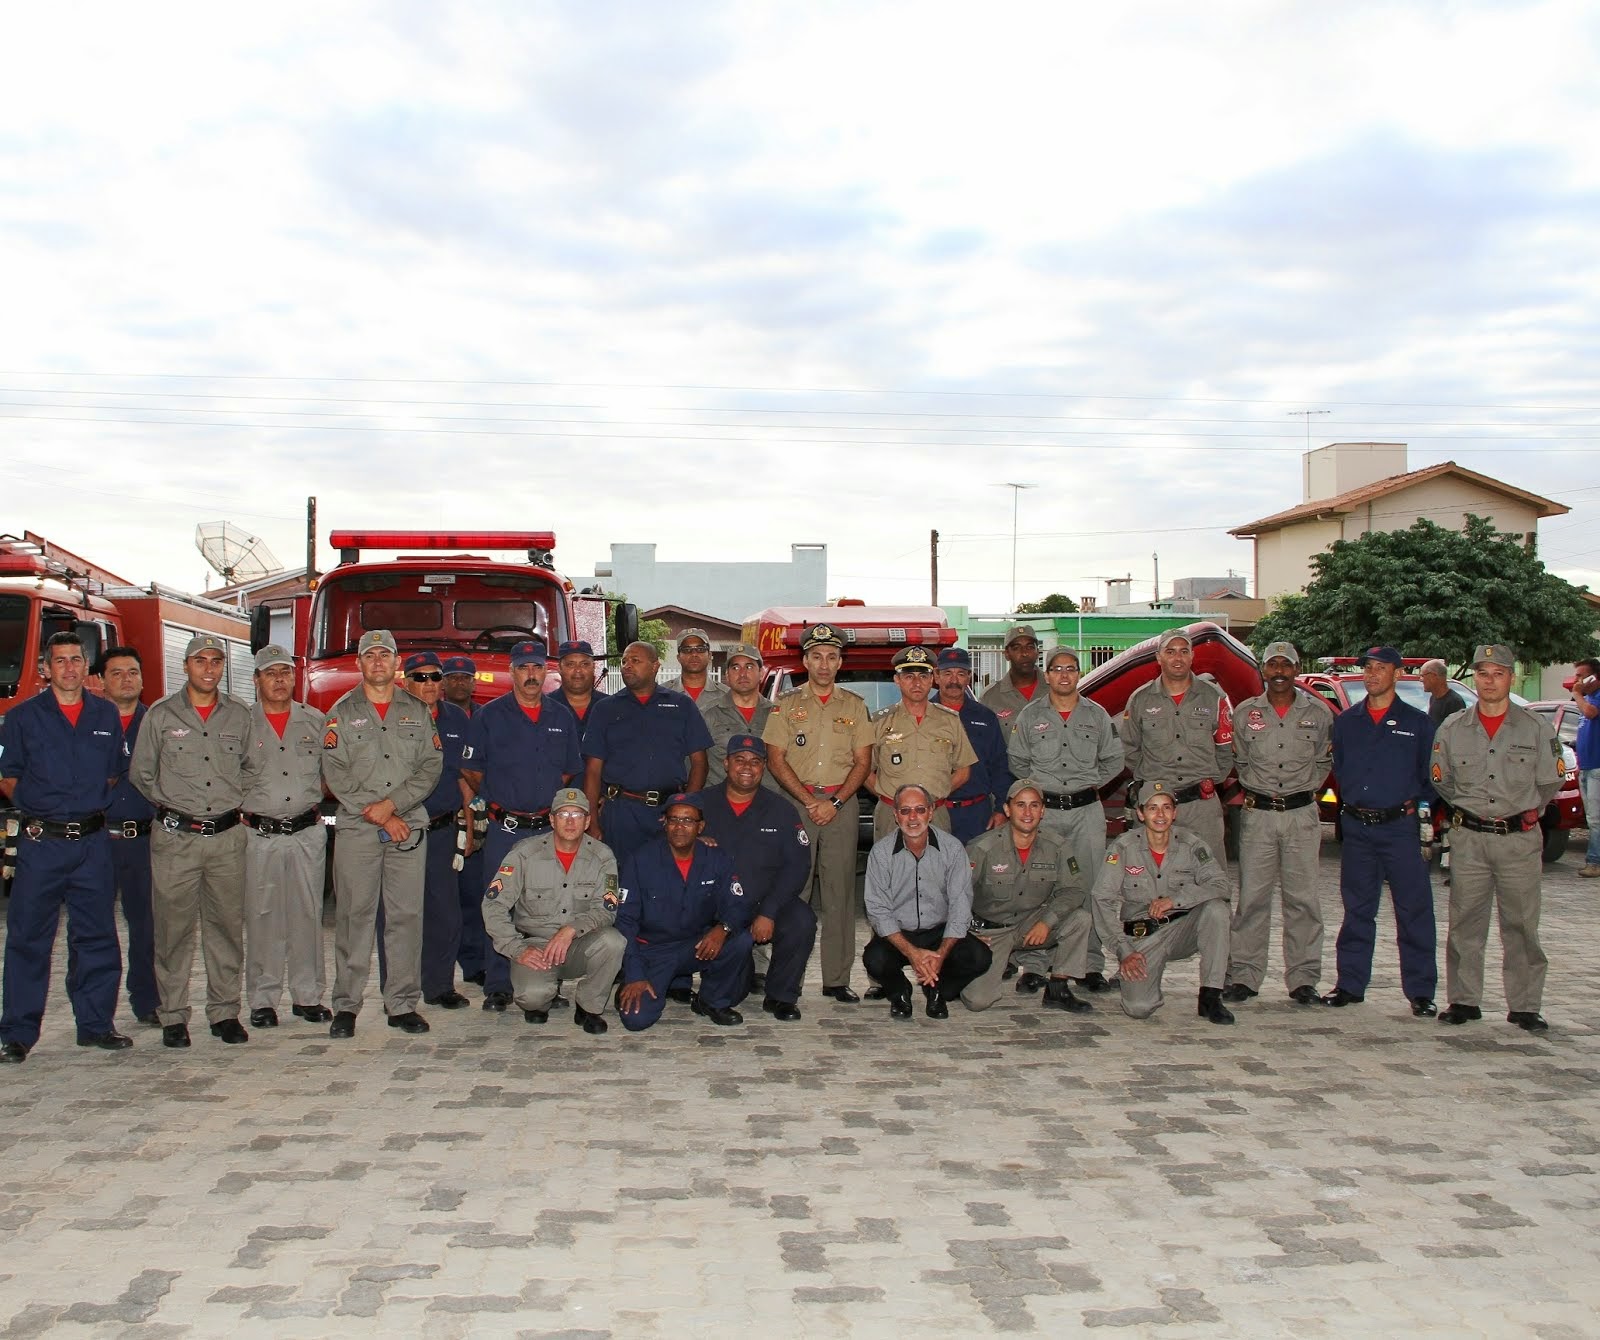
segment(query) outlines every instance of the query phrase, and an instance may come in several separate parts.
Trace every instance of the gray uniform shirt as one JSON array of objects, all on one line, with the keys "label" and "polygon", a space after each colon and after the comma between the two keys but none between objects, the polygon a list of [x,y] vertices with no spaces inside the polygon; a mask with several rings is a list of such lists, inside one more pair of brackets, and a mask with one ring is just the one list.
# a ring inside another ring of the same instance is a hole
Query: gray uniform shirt
[{"label": "gray uniform shirt", "polygon": [[1231,900],[1231,885],[1204,841],[1183,829],[1172,828],[1168,850],[1159,866],[1151,853],[1145,831],[1141,827],[1120,835],[1110,845],[1093,890],[1095,929],[1103,944],[1110,948],[1119,961],[1139,948],[1139,942],[1123,932],[1123,922],[1147,918],[1149,905],[1157,897],[1169,898],[1178,909],[1194,907],[1211,899]]},{"label": "gray uniform shirt", "polygon": [[365,806],[388,798],[402,818],[418,809],[437,784],[443,768],[442,748],[428,707],[407,692],[397,689],[383,719],[359,684],[335,703],[328,714],[323,739],[322,773],[329,790],[339,802],[341,815],[358,820]]},{"label": "gray uniform shirt", "polygon": [[[1009,673],[989,687],[979,698],[980,702],[994,711],[1000,720],[1004,729],[1009,730],[1022,710],[1031,703],[1013,686]],[[1042,673],[1036,681],[1032,702],[1049,696]]]},{"label": "gray uniform shirt", "polygon": [[972,917],[1005,928],[1029,928],[1042,920],[1053,932],[1078,900],[1078,867],[1065,842],[1042,829],[1037,830],[1026,863],[1019,858],[1010,824],[982,834],[966,846],[972,886]]},{"label": "gray uniform shirt", "polygon": [[1315,789],[1325,781],[1331,768],[1333,714],[1321,699],[1297,688],[1288,712],[1281,719],[1265,693],[1242,702],[1233,711],[1233,750],[1241,784],[1250,791],[1278,796]]},{"label": "gray uniform shirt", "polygon": [[[725,685],[705,691],[697,705],[714,742],[707,752],[708,765],[707,788],[723,785],[726,778],[726,743],[732,736],[749,734],[760,740],[774,705],[769,700],[759,697],[751,719],[748,723],[733,702],[730,690]],[[762,785],[778,794],[786,794],[768,771],[764,771]]]},{"label": "gray uniform shirt", "polygon": [[1565,767],[1559,740],[1547,720],[1512,703],[1492,741],[1483,727],[1476,708],[1455,714],[1437,729],[1433,749],[1431,777],[1437,792],[1453,805],[1477,817],[1489,819],[1511,817],[1530,811],[1542,811],[1563,784]]},{"label": "gray uniform shirt", "polygon": [[279,819],[294,818],[322,802],[322,749],[325,718],[318,710],[294,702],[281,740],[258,703],[250,711],[250,728],[243,759],[244,793],[241,807],[247,812]]},{"label": "gray uniform shirt", "polygon": [[1180,789],[1207,779],[1220,784],[1233,767],[1232,730],[1225,697],[1213,683],[1195,677],[1178,704],[1166,691],[1159,676],[1136,690],[1128,701],[1119,727],[1126,764],[1137,780],[1161,779]]},{"label": "gray uniform shirt", "polygon": [[929,827],[927,846],[919,860],[905,846],[904,837],[898,830],[875,843],[868,856],[864,894],[866,914],[875,933],[881,936],[944,925],[947,938],[960,938],[968,934],[972,897],[970,870],[966,849],[952,835]]},{"label": "gray uniform shirt", "polygon": [[512,959],[531,946],[541,948],[563,927],[571,925],[579,936],[613,924],[618,898],[618,866],[609,847],[585,835],[569,871],[564,869],[556,853],[554,833],[547,833],[520,841],[511,849],[491,880],[482,904],[484,925],[497,953]]},{"label": "gray uniform shirt", "polygon": [[239,809],[243,794],[242,760],[250,727],[250,710],[240,701],[220,692],[208,720],[202,721],[183,687],[150,708],[142,723],[128,774],[135,787],[153,803],[193,816],[217,816]]},{"label": "gray uniform shirt", "polygon": [[1093,700],[1081,697],[1066,722],[1044,692],[1039,694],[1014,717],[1008,736],[1008,757],[1014,777],[1033,780],[1056,792],[1066,794],[1105,785],[1120,773],[1124,766],[1123,749],[1111,716]]}]

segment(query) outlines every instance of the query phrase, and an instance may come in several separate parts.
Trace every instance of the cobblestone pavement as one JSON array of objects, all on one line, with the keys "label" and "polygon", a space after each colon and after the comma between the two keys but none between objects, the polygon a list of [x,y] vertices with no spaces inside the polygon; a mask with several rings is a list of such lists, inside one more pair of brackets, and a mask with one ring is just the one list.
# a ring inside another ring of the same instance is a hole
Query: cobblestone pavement
[{"label": "cobblestone pavement", "polygon": [[[1194,1017],[1195,964],[1172,970],[1165,1008],[1147,1024],[1125,1019],[1103,995],[1085,1021],[1010,994],[992,1012],[894,1025],[882,1004],[843,1007],[807,991],[804,1022],[784,1026],[751,1008],[744,1028],[718,1029],[674,1005],[653,1034],[589,1038],[563,1017],[531,1027],[517,1014],[429,1011],[434,1032],[416,1040],[387,1029],[372,997],[351,1043],[295,1020],[229,1048],[198,1029],[190,1052],[167,1052],[149,1029],[121,1056],[78,1050],[59,988],[30,1061],[0,1076],[0,1335],[333,1335],[678,1337],[724,1328],[777,1336],[961,1336],[1108,1328],[1145,1336],[1529,1335],[1552,1339],[1600,1333],[1600,1148],[1597,884],[1577,878],[1577,844],[1545,884],[1551,1032],[1537,1039],[1504,1023],[1498,980],[1488,986],[1485,1022],[1456,1029],[1412,1018],[1399,992],[1392,923],[1380,929],[1376,982],[1364,1005],[1337,1011],[1291,1005],[1277,980],[1225,1030]],[[1338,872],[1331,843],[1322,865],[1329,987]]]}]

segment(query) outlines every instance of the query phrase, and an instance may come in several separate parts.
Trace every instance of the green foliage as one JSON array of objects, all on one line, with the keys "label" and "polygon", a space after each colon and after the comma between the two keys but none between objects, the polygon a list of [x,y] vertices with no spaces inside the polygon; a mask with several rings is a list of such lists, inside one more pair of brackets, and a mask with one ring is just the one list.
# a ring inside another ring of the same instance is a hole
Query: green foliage
[{"label": "green foliage", "polygon": [[[658,657],[665,657],[669,641],[669,631],[666,622],[656,619],[640,619],[638,639],[655,647]],[[607,592],[607,646],[610,650],[612,664],[619,664],[622,648],[618,643],[615,622],[616,607],[619,603],[626,602],[628,598],[625,594],[618,593],[614,595]]]},{"label": "green foliage", "polygon": [[1269,641],[1291,640],[1305,657],[1354,654],[1369,645],[1389,644],[1408,656],[1437,656],[1456,666],[1465,666],[1479,643],[1501,643],[1511,646],[1525,665],[1552,665],[1595,654],[1600,615],[1583,599],[1583,590],[1551,574],[1520,538],[1498,532],[1485,518],[1470,516],[1463,531],[1449,530],[1422,518],[1403,531],[1371,533],[1353,541],[1339,541],[1313,559],[1314,577],[1302,595],[1285,596],[1256,626],[1252,637],[1258,653]]},{"label": "green foliage", "polygon": [[1019,603],[1014,612],[1018,614],[1057,614],[1077,612],[1078,607],[1075,601],[1063,594],[1053,593],[1037,601]]}]

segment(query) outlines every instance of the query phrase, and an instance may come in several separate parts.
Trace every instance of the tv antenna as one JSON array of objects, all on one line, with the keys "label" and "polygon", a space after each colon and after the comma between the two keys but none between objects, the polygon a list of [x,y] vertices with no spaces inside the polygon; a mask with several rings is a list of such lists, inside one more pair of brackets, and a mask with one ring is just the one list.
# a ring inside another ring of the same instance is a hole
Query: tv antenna
[{"label": "tv antenna", "polygon": [[263,540],[244,531],[242,527],[226,522],[197,524],[194,543],[210,567],[230,585],[254,580],[282,570],[282,566]]}]

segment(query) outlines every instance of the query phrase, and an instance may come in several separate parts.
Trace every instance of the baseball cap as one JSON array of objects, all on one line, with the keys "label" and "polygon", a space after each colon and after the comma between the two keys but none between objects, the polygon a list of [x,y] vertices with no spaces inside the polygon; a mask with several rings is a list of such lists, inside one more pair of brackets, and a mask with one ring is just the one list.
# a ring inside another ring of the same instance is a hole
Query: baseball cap
[{"label": "baseball cap", "polygon": [[185,660],[202,651],[216,651],[226,656],[226,649],[221,639],[215,635],[207,634],[196,634],[187,641],[184,657]]},{"label": "baseball cap", "polygon": [[711,642],[709,634],[699,627],[692,627],[681,631],[676,643],[677,648],[681,650],[685,642],[697,638],[704,643],[709,651]]},{"label": "baseball cap", "polygon": [[1143,784],[1140,790],[1138,804],[1142,805],[1155,795],[1165,795],[1173,797],[1177,788],[1165,780],[1153,780]]},{"label": "baseball cap", "polygon": [[1016,641],[1024,639],[1031,639],[1037,642],[1038,638],[1033,627],[1027,624],[1020,624],[1009,627],[1003,646],[1008,648]]},{"label": "baseball cap", "polygon": [[573,787],[565,787],[557,790],[549,807],[552,814],[564,808],[577,808],[589,813],[591,808],[586,793],[581,789]]},{"label": "baseball cap", "polygon": [[731,663],[735,658],[742,657],[752,660],[758,665],[762,664],[763,658],[757,649],[749,644],[740,643],[729,646],[725,653],[725,663]]},{"label": "baseball cap", "polygon": [[398,652],[397,644],[391,632],[387,630],[369,630],[363,634],[358,643],[357,654],[362,655],[375,648],[382,648],[394,653]]},{"label": "baseball cap", "polygon": [[839,629],[827,623],[818,623],[808,627],[802,637],[801,648],[803,653],[817,646],[832,646],[842,651],[847,643]]},{"label": "baseball cap", "polygon": [[668,797],[661,807],[663,817],[667,811],[676,806],[687,806],[694,809],[703,816],[704,812],[698,797],[689,793],[679,792]]},{"label": "baseball cap", "polygon": [[959,668],[971,670],[971,660],[970,655],[966,649],[958,647],[947,647],[940,650],[937,656],[936,663],[937,668]]},{"label": "baseball cap", "polygon": [[1058,656],[1065,655],[1071,657],[1074,664],[1081,668],[1082,661],[1079,652],[1074,648],[1066,646],[1059,646],[1050,650],[1045,659],[1045,664],[1047,669],[1052,665]]},{"label": "baseball cap", "polygon": [[1300,656],[1294,645],[1287,641],[1274,641],[1266,646],[1262,655],[1262,664],[1276,657],[1281,657],[1296,665],[1300,665]]},{"label": "baseball cap", "polygon": [[591,643],[585,640],[569,640],[559,643],[557,651],[557,660],[563,659],[570,655],[582,655],[593,659],[594,653]]},{"label": "baseball cap", "polygon": [[892,667],[896,670],[905,669],[931,671],[934,667],[934,658],[925,647],[917,646],[902,648],[892,659]]},{"label": "baseball cap", "polygon": [[1511,649],[1503,644],[1487,644],[1478,646],[1474,652],[1472,664],[1474,668],[1484,664],[1490,664],[1510,669],[1515,669],[1515,658]]},{"label": "baseball cap", "polygon": [[1180,640],[1192,647],[1193,643],[1188,634],[1181,630],[1171,630],[1161,636],[1158,646],[1158,650],[1165,650],[1173,641]]},{"label": "baseball cap", "polygon": [[541,639],[531,639],[519,642],[512,647],[509,656],[509,663],[512,667],[532,665],[543,665],[547,663],[546,645]]},{"label": "baseball cap", "polygon": [[476,675],[476,666],[474,660],[470,657],[462,655],[456,655],[442,659],[442,669],[446,675],[459,674]]},{"label": "baseball cap", "polygon": [[1043,788],[1039,783],[1027,778],[1023,778],[1015,780],[1006,792],[1006,801],[1010,801],[1026,790],[1031,790],[1043,797]]},{"label": "baseball cap", "polygon": [[1357,659],[1361,665],[1372,660],[1398,668],[1403,667],[1403,659],[1398,650],[1391,646],[1381,645],[1371,647],[1362,652]]},{"label": "baseball cap", "polygon": [[293,659],[290,653],[283,647],[273,643],[262,648],[254,656],[254,667],[256,671],[261,671],[274,666],[287,665],[292,667]]},{"label": "baseball cap", "polygon": [[725,752],[729,757],[737,753],[751,753],[763,759],[767,758],[767,749],[763,741],[758,737],[747,734],[740,734],[732,737],[728,740]]},{"label": "baseball cap", "polygon": [[426,668],[438,669],[442,671],[443,667],[441,659],[435,651],[421,651],[408,656],[403,663],[403,671],[408,674],[415,670]]}]

